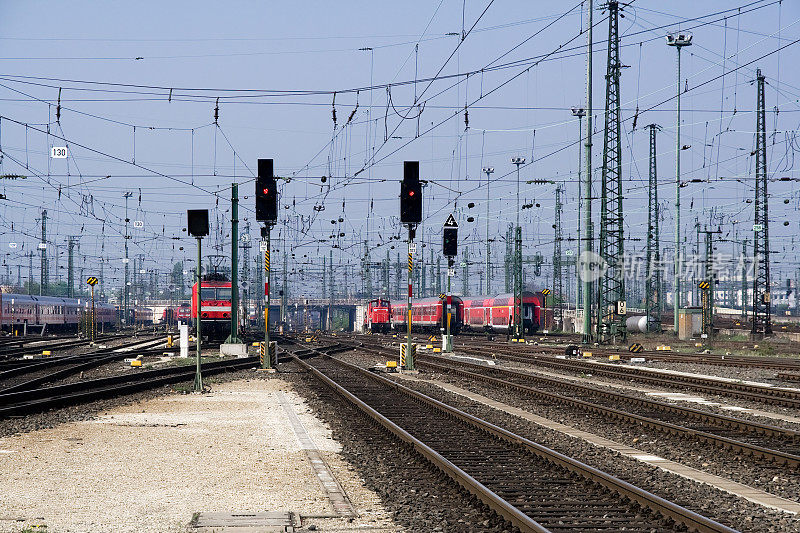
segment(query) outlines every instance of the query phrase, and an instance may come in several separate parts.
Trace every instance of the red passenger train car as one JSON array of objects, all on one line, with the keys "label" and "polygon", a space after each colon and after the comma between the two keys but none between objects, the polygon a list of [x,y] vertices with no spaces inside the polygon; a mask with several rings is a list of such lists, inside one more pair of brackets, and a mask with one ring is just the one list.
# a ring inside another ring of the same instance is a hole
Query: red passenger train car
[{"label": "red passenger train car", "polygon": [[[201,334],[205,337],[217,339],[224,338],[230,333],[232,294],[232,282],[217,274],[209,274],[201,283],[199,298],[200,306]],[[196,282],[192,288],[191,317],[193,324],[196,320],[198,300],[198,286]]]},{"label": "red passenger train car", "polygon": [[[497,296],[452,297],[451,333],[456,334],[463,330],[484,332],[507,333],[514,322],[514,294],[502,294]],[[384,332],[390,330],[405,331],[407,323],[407,304],[404,300],[391,302],[381,298],[371,300],[368,304],[366,323],[372,332]],[[440,332],[446,325],[446,312],[443,298],[424,298],[412,300],[412,331]],[[523,292],[521,308],[523,332],[529,334],[548,327],[552,322],[552,311],[544,308],[545,296],[540,293]]]},{"label": "red passenger train car", "polygon": [[[439,332],[442,328],[446,328],[447,317],[445,299],[435,298],[412,299],[412,331],[428,331]],[[391,306],[391,323],[393,329],[405,331],[408,318],[407,313],[408,307],[406,302],[393,302]],[[451,333],[456,334],[460,331],[463,319],[463,303],[460,297],[452,296],[450,329]]]},{"label": "red passenger train car", "polygon": [[[483,296],[463,298],[464,312],[463,326],[466,330],[500,332],[508,332],[510,327],[514,322],[514,294],[502,294],[497,296]],[[543,308],[544,296],[540,293],[523,292],[522,299],[522,323],[524,332],[530,334],[542,328]]]}]

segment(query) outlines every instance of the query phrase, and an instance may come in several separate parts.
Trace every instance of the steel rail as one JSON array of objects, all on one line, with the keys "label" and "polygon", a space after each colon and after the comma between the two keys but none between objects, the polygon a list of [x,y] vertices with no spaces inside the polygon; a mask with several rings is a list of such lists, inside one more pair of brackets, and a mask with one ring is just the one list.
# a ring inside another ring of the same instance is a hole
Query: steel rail
[{"label": "steel rail", "polygon": [[[36,389],[0,394],[0,418],[28,414],[51,408],[87,402],[122,395],[182,381],[190,381],[194,378],[195,370],[194,366],[188,365],[140,372],[130,375],[122,375]],[[204,374],[211,375],[255,366],[258,362],[257,356],[237,359],[207,363],[202,364]]]},{"label": "steel rail", "polygon": [[[736,450],[795,468],[800,467],[800,456],[793,454],[690,428],[578,399],[493,377],[429,361],[430,356],[420,356],[420,364],[426,367],[457,374],[467,378],[483,380],[503,387],[516,389],[540,398],[558,403],[571,405],[618,419],[641,424],[661,431],[689,436],[718,446]],[[640,399],[572,383],[501,369],[491,368],[460,361],[458,365],[487,370],[520,378],[538,380],[564,388],[602,394],[608,397],[629,398],[642,405],[652,405],[652,400]],[[694,417],[703,416],[710,420],[716,419],[735,422],[738,427],[746,428],[750,422],[696,410],[664,404],[675,412],[686,412]],[[781,433],[796,439],[797,432],[753,422],[752,427],[775,434]]]},{"label": "steel rail", "polygon": [[496,357],[517,362],[536,364],[561,370],[580,371],[588,371],[594,374],[623,379],[632,379],[645,383],[662,386],[683,387],[690,386],[694,389],[709,393],[735,397],[763,403],[767,403],[790,407],[800,407],[800,390],[737,382],[700,376],[690,376],[675,374],[667,374],[647,369],[615,366],[605,363],[560,359],[532,354],[523,356],[494,349],[470,347],[463,351],[486,355],[490,353]]},{"label": "steel rail", "polygon": [[[432,407],[447,415],[477,427],[509,443],[519,446],[551,463],[558,465],[586,479],[597,483],[677,522],[692,530],[705,533],[718,532],[730,532],[734,530],[590,466],[533,442],[527,439],[404,386],[389,379],[329,356],[322,351],[317,351],[321,355],[345,367],[352,372],[371,379]],[[436,452],[371,407],[319,370],[302,360],[296,359],[298,363],[327,385],[378,422],[403,441],[412,445],[414,449],[453,479],[523,531],[549,531],[540,524],[532,520]]]}]

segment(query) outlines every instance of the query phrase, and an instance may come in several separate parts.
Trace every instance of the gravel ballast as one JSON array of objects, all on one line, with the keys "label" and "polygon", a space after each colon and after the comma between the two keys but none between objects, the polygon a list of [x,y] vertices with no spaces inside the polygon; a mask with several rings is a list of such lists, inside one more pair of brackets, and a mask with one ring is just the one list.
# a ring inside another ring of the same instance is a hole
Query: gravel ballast
[{"label": "gravel ballast", "polygon": [[[566,454],[715,520],[743,531],[800,531],[800,521],[792,515],[764,508],[730,494],[622,456],[612,451],[597,447],[483,405],[430,384],[403,381],[403,384],[560,452]],[[751,472],[750,481],[756,481],[766,475],[763,469],[748,464],[744,466],[709,457],[699,457],[703,451],[687,452],[685,447],[674,447],[675,440],[659,433],[631,432],[609,423],[599,427],[598,421],[585,415],[567,413],[563,408],[547,406],[522,398],[519,394],[444,374],[432,373],[423,370],[418,377],[445,381],[562,423],[604,436],[618,442],[630,443],[640,449],[707,471],[714,470],[703,466],[704,462],[714,462],[722,471],[712,473],[733,479],[728,470],[740,473]],[[349,352],[336,356],[362,366],[370,366],[385,358]],[[773,491],[796,501],[798,492],[791,493],[792,485],[786,480],[785,490]],[[773,489],[784,482],[779,478],[776,482],[771,475],[767,481]],[[757,482],[737,481],[756,486]],[[676,450],[671,457],[668,449]],[[718,456],[724,452],[716,450]]]}]

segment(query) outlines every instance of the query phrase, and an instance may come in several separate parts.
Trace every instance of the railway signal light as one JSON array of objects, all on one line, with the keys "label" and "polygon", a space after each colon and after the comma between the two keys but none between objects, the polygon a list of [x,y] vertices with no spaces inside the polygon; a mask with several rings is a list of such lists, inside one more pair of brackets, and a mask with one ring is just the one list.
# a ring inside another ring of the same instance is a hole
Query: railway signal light
[{"label": "railway signal light", "polygon": [[258,159],[258,175],[256,179],[256,220],[260,222],[276,223],[278,206],[277,197],[277,184],[273,174],[273,159]]},{"label": "railway signal light", "polygon": [[453,215],[451,213],[443,226],[443,254],[448,257],[454,257],[457,255],[458,243],[457,237],[458,227],[457,223]]},{"label": "railway signal light", "polygon": [[422,187],[419,177],[419,161],[404,161],[404,175],[401,187],[401,222],[404,224],[419,224],[422,220]]},{"label": "railway signal light", "polygon": [[193,210],[187,210],[188,226],[188,232],[191,236],[198,237],[208,236],[209,232],[209,214],[207,209],[197,209]]}]

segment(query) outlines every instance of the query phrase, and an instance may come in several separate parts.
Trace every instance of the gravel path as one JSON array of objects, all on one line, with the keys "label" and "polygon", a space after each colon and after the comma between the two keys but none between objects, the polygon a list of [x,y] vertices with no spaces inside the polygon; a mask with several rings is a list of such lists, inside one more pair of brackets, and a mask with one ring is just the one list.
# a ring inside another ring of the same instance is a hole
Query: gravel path
[{"label": "gravel path", "polygon": [[331,431],[314,416],[289,381],[250,370],[228,376],[228,380],[209,379],[211,392],[201,395],[157,394],[99,413],[94,408],[82,410],[83,422],[60,424],[52,428],[0,438],[0,531],[18,531],[25,525],[46,523],[49,531],[69,532],[80,531],[185,532],[194,512],[235,512],[292,511],[303,517],[332,516],[333,510],[276,398],[278,391],[283,393],[360,514],[354,518],[304,518],[303,526],[340,530],[366,530],[389,533],[403,530],[395,526],[376,495],[362,486],[359,473],[342,459],[339,446],[331,437]]}]

